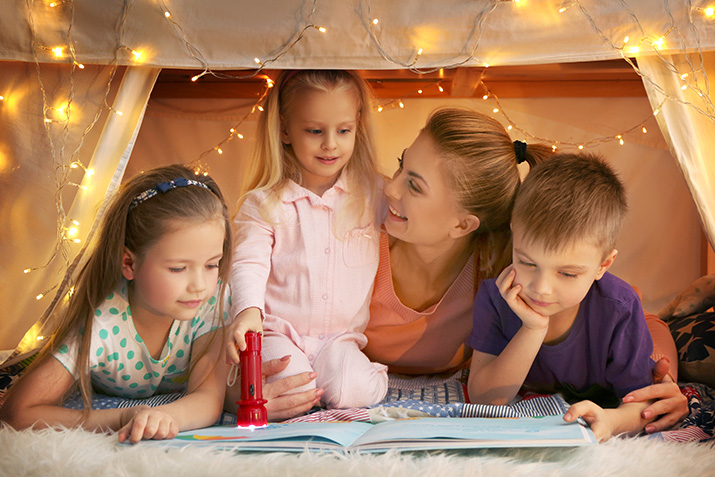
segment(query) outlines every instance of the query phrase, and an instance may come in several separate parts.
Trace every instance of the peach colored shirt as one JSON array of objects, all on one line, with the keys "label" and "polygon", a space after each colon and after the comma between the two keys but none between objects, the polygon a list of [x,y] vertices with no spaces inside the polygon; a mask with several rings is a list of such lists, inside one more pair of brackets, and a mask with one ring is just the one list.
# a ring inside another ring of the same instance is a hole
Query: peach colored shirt
[{"label": "peach colored shirt", "polygon": [[236,217],[237,243],[231,279],[233,316],[251,306],[263,310],[264,329],[279,332],[289,336],[299,345],[305,336],[324,339],[330,334],[345,332],[363,332],[368,320],[370,299],[379,257],[379,230],[374,223],[374,210],[369,207],[358,226],[349,230],[344,239],[336,237],[336,216],[345,216],[342,207],[350,194],[346,183],[341,176],[333,187],[326,191],[321,197],[291,181],[279,191],[279,200],[264,191],[253,191],[247,198]]},{"label": "peach colored shirt", "polygon": [[380,260],[370,310],[371,319],[365,332],[369,342],[363,351],[371,360],[388,365],[390,372],[405,374],[429,374],[451,371],[466,366],[473,350],[465,343],[472,329],[472,310],[474,298],[475,260],[472,256],[440,301],[422,312],[416,311],[402,304],[393,287],[390,259],[389,236],[383,232],[380,242]]}]

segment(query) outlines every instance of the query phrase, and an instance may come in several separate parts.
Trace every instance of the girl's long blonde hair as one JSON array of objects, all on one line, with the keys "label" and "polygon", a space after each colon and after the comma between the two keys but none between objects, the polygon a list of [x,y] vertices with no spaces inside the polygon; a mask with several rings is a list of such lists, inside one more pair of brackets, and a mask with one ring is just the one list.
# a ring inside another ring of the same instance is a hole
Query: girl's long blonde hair
[{"label": "girl's long blonde hair", "polygon": [[[481,224],[473,234],[473,243],[478,263],[475,288],[482,279],[496,277],[511,261],[511,235],[510,228],[511,214],[517,191],[521,183],[514,143],[505,129],[497,120],[473,110],[457,108],[441,108],[432,113],[428,119],[424,130],[434,142],[439,152],[443,172],[450,181],[456,198],[461,207],[479,218]],[[528,144],[523,160],[531,167],[551,156],[551,147],[539,144]]]},{"label": "girl's long blonde hair", "polygon": [[[117,286],[122,278],[121,264],[125,247],[140,258],[170,230],[175,221],[184,221],[188,223],[217,220],[223,221],[225,232],[222,258],[219,265],[219,276],[221,281],[220,296],[223,297],[229,277],[233,251],[231,241],[230,220],[223,196],[216,182],[209,176],[198,176],[188,167],[177,164],[154,169],[136,176],[124,184],[110,203],[102,219],[100,230],[86,263],[79,272],[74,290],[65,309],[58,318],[56,330],[35,361],[33,367],[49,357],[68,339],[78,337],[80,344],[77,362],[79,377],[78,385],[84,401],[85,416],[89,413],[92,393],[91,379],[89,372],[89,357],[94,311]],[[172,181],[178,178],[196,180],[207,186],[209,190],[199,186],[178,187],[156,195],[131,208],[132,199],[161,183]]]},{"label": "girl's long blonde hair", "polygon": [[[281,127],[289,121],[296,99],[307,91],[337,91],[354,92],[358,99],[358,112],[355,145],[352,156],[346,165],[343,172],[350,188],[351,199],[345,209],[354,217],[362,217],[366,207],[377,207],[382,201],[382,177],[379,173],[375,154],[371,113],[372,97],[369,87],[357,73],[344,70],[289,70],[281,73],[267,97],[257,128],[257,142],[244,177],[237,211],[245,199],[247,193],[256,190],[276,192],[290,179],[301,185],[300,166],[291,145],[282,143],[280,135]],[[269,207],[273,202],[269,200],[265,205]]]}]

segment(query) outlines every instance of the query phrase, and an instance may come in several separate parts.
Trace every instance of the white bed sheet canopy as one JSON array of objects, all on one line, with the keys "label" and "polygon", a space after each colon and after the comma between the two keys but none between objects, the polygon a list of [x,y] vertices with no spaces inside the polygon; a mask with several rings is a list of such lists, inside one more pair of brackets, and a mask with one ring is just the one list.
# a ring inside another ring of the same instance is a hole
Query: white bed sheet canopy
[{"label": "white bed sheet canopy", "polygon": [[[40,317],[64,299],[71,288],[70,276],[91,236],[104,201],[122,180],[140,128],[152,89],[161,68],[190,68],[221,76],[223,70],[245,69],[248,75],[258,67],[279,68],[413,69],[417,72],[458,66],[517,65],[636,58],[657,123],[690,191],[703,229],[711,244],[715,241],[715,113],[707,77],[715,78],[715,22],[708,2],[677,0],[584,1],[386,0],[270,0],[259,2],[224,0],[101,0],[11,0],[3,3],[0,18],[0,219],[4,232],[0,237],[0,301],[6,312],[0,323],[0,350],[12,350]],[[9,354],[0,351],[0,362]]]}]

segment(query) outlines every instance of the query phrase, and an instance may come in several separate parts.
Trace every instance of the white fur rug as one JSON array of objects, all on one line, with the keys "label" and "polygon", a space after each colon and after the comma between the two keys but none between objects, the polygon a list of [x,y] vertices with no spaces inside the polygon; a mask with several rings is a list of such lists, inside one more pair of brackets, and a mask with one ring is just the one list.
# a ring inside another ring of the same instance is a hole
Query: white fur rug
[{"label": "white fur rug", "polygon": [[310,453],[299,454],[219,452],[204,448],[163,449],[139,445],[131,446],[117,445],[115,436],[72,430],[16,431],[3,427],[0,431],[0,476],[196,476],[200,475],[253,476],[355,476],[378,477],[384,476],[435,477],[474,476],[634,476],[715,475],[715,449],[708,445],[667,443],[650,439],[614,439],[601,445],[569,449],[504,449],[372,455],[341,455]]}]

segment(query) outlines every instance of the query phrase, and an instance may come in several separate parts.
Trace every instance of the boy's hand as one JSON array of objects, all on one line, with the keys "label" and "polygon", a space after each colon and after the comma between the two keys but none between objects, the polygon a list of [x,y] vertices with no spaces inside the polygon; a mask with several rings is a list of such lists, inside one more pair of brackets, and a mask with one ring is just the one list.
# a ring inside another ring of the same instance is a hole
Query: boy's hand
[{"label": "boy's hand", "polygon": [[518,295],[522,289],[521,285],[513,283],[516,277],[516,271],[512,264],[503,270],[495,282],[502,296],[512,310],[521,320],[525,327],[535,330],[547,330],[549,323],[549,318],[536,312]]},{"label": "boy's hand", "polygon": [[226,355],[229,360],[235,364],[238,364],[240,360],[238,351],[242,351],[246,349],[245,332],[252,331],[262,333],[262,322],[261,313],[258,308],[247,308],[238,314],[229,328],[226,339]]},{"label": "boy's hand", "polygon": [[572,405],[563,417],[566,422],[572,422],[581,417],[588,423],[596,438],[600,442],[606,441],[612,437],[614,432],[617,428],[617,420],[614,415],[613,410],[604,409],[590,401],[582,401]]},{"label": "boy's hand", "polygon": [[179,431],[179,425],[173,417],[166,413],[148,406],[135,406],[137,407],[128,408],[122,413],[120,423],[123,425],[118,432],[118,438],[119,442],[123,442],[128,439],[130,443],[134,444],[144,439],[170,439],[175,437]]}]

